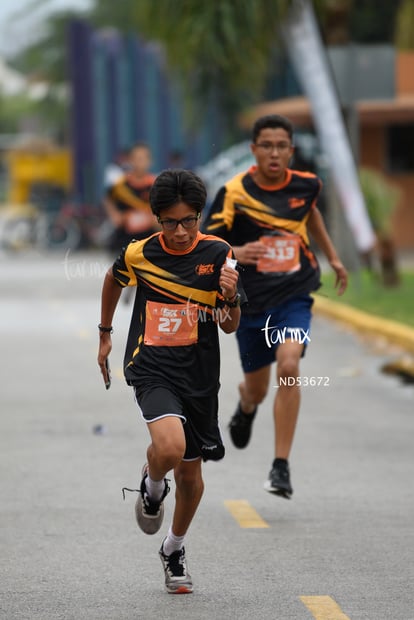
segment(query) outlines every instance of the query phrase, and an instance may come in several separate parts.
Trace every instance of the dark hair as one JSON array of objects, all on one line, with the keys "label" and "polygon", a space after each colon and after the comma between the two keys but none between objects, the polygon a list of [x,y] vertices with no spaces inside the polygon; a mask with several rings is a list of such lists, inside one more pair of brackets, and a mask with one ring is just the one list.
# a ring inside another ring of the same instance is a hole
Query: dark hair
[{"label": "dark hair", "polygon": [[179,169],[168,169],[160,173],[155,180],[150,192],[150,203],[153,213],[158,216],[161,210],[169,208],[180,202],[182,202],[193,208],[199,214],[205,205],[207,194],[205,186],[202,180],[195,174],[189,170]]},{"label": "dark hair", "polygon": [[255,122],[253,126],[252,133],[252,141],[255,142],[259,135],[262,130],[268,128],[275,129],[280,128],[285,129],[288,134],[290,139],[292,140],[293,134],[293,126],[290,120],[283,116],[274,114],[276,115],[268,115],[258,118]]}]

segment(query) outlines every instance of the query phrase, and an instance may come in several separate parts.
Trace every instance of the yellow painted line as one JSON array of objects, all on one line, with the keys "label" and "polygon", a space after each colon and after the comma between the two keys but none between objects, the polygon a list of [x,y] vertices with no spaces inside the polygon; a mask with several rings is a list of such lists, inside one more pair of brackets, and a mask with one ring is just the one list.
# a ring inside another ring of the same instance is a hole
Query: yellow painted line
[{"label": "yellow painted line", "polygon": [[330,596],[301,596],[300,599],[312,614],[316,620],[351,620],[348,616],[344,614],[336,602]]},{"label": "yellow painted line", "polygon": [[249,503],[247,500],[226,500],[224,504],[240,526],[242,528],[268,528],[269,526],[260,516]]},{"label": "yellow painted line", "polygon": [[362,330],[364,334],[369,333],[380,336],[414,354],[414,329],[410,326],[391,320],[379,317],[357,309],[343,303],[325,298],[319,295],[314,295],[315,301],[313,309],[323,315],[341,321],[358,330]]}]

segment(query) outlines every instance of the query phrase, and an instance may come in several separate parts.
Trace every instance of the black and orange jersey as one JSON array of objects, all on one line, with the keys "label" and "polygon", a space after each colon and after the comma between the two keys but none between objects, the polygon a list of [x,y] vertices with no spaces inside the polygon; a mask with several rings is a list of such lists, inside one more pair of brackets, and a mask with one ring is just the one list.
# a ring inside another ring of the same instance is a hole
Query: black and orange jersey
[{"label": "black and orange jersey", "polygon": [[117,181],[108,191],[108,197],[111,199],[118,211],[124,214],[124,226],[125,231],[137,239],[142,239],[147,237],[153,233],[158,229],[156,219],[152,212],[149,202],[149,193],[155,179],[155,175],[147,174],[143,178],[137,179],[131,174],[126,174]]},{"label": "black and orange jersey", "polygon": [[275,187],[261,187],[254,181],[252,174],[257,168],[253,167],[248,171],[237,175],[227,183],[217,194],[203,227],[206,233],[216,235],[224,239],[234,246],[240,246],[246,243],[260,240],[268,246],[268,258],[255,265],[244,265],[240,272],[248,303],[242,310],[246,313],[254,313],[275,307],[293,295],[305,293],[315,290],[320,287],[320,274],[318,262],[310,249],[306,225],[311,211],[315,206],[321,187],[321,180],[312,173],[295,171],[288,168],[285,182]]},{"label": "black and orange jersey", "polygon": [[119,179],[116,183],[109,188],[108,195],[116,205],[119,211],[126,211],[130,209],[143,210],[150,210],[149,203],[149,193],[155,179],[155,175],[148,174],[140,179],[136,179],[132,174],[126,174]]},{"label": "black and orange jersey", "polygon": [[156,386],[167,386],[189,396],[205,396],[217,392],[219,387],[220,359],[217,320],[222,312],[228,312],[219,287],[220,270],[227,257],[234,257],[230,245],[219,238],[198,232],[192,246],[184,252],[171,250],[165,244],[162,233],[157,233],[146,239],[130,243],[114,263],[112,270],[116,281],[122,286],[138,286],[132,315],[124,361],[125,378],[130,385],[150,384]]}]

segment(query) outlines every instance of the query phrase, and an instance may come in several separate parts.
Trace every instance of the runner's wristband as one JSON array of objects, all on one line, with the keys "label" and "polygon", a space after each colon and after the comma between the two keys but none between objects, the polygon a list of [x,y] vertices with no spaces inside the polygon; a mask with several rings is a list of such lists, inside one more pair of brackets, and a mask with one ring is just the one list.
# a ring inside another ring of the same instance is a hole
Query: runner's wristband
[{"label": "runner's wristband", "polygon": [[101,333],[113,333],[113,328],[112,326],[108,327],[104,326],[101,324],[99,324],[98,327]]},{"label": "runner's wristband", "polygon": [[241,301],[241,297],[240,293],[236,293],[232,300],[225,298],[224,299],[225,304],[230,308],[235,308],[240,307]]}]

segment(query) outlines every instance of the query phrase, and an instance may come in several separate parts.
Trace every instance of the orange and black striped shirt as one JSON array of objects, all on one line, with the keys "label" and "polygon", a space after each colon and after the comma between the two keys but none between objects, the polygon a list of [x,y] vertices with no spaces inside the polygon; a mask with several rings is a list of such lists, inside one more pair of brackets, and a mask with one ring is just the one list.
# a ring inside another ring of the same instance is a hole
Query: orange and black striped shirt
[{"label": "orange and black striped shirt", "polygon": [[114,263],[112,270],[116,281],[122,286],[137,286],[137,291],[130,326],[124,362],[125,378],[130,385],[141,385],[166,386],[188,396],[206,396],[217,392],[219,387],[220,359],[217,320],[222,312],[227,310],[219,285],[220,270],[227,257],[233,257],[233,252],[228,243],[217,237],[198,232],[193,244],[188,250],[181,252],[169,249],[165,244],[162,233],[157,233],[146,239],[130,243]]},{"label": "orange and black striped shirt", "polygon": [[296,171],[288,169],[285,181],[273,188],[259,186],[254,180],[252,174],[256,169],[253,167],[248,171],[237,175],[220,189],[203,224],[203,229],[206,233],[216,235],[224,239],[233,246],[240,246],[264,238],[279,237],[285,244],[295,242],[292,247],[297,247],[298,262],[294,269],[282,271],[261,271],[254,265],[242,266],[240,274],[248,302],[241,310],[245,313],[258,313],[275,307],[292,296],[310,292],[320,287],[320,270],[316,258],[310,249],[306,225],[311,211],[315,206],[321,187],[321,180],[312,173]]}]

